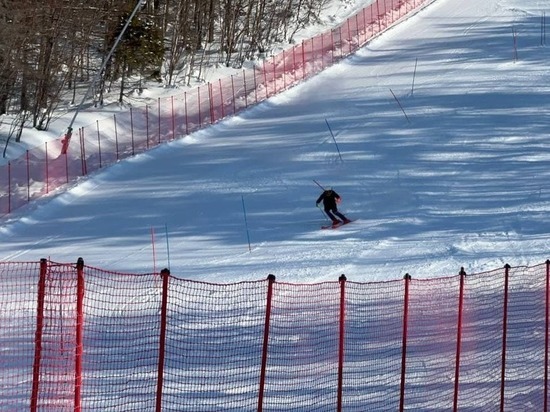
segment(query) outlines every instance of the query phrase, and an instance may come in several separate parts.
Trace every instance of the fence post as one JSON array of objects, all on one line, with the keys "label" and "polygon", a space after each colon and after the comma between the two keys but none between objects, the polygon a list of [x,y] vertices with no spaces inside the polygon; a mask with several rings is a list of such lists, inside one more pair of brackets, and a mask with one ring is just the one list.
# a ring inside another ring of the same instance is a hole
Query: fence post
[{"label": "fence post", "polygon": [[222,81],[220,77],[218,80],[219,91],[220,93],[221,115],[221,119],[225,118],[225,112],[224,103],[223,92]]},{"label": "fence post", "polygon": [[324,33],[322,33],[320,37],[321,43],[321,71],[324,71],[325,67],[325,58],[324,39]]},{"label": "fence post", "polygon": [[68,157],[68,153],[66,152],[65,151],[64,156],[66,172],[66,184],[70,183],[69,182],[69,172]]},{"label": "fence post", "polygon": [[264,78],[265,94],[265,98],[268,99],[269,97],[269,93],[267,89],[267,67],[265,66],[265,62],[267,58],[268,57],[264,57],[263,64],[262,63],[263,69]]},{"label": "fence post", "polygon": [[87,174],[87,166],[86,162],[85,145],[84,133],[84,129],[83,127],[79,128],[80,148],[81,156],[82,176],[88,175]]},{"label": "fence post", "polygon": [[454,387],[453,410],[455,412],[459,411],[458,410],[459,377],[460,367],[461,345],[462,327],[463,313],[464,291],[464,285],[466,273],[463,267],[462,267],[459,273],[460,278],[459,295],[458,309],[457,332],[456,352],[455,371]]},{"label": "fence post", "polygon": [[293,84],[295,84],[298,80],[298,69],[299,67],[297,61],[298,63],[297,56],[297,52],[298,47],[301,47],[297,44],[295,44],[292,49],[292,67],[290,71],[293,75]]},{"label": "fence post", "polygon": [[234,81],[234,77],[235,76],[231,75],[231,83],[232,95],[232,99],[233,113],[231,114],[236,114],[236,101],[235,92]]},{"label": "fence post", "polygon": [[305,79],[305,67],[306,63],[305,52],[305,43],[303,39],[301,44],[302,64],[302,80]]},{"label": "fence post", "polygon": [[254,88],[255,100],[255,104],[259,103],[258,102],[258,86],[256,76],[256,65],[254,65],[253,68],[253,72]]},{"label": "fence post", "polygon": [[[147,103],[145,106],[145,117],[146,123],[145,127],[146,131],[145,135],[146,139],[146,145],[148,148],[149,136],[149,111]],[[134,146],[133,129],[133,125],[132,127],[132,157],[134,154]],[[130,113],[132,113],[132,108],[130,108]]]},{"label": "fence post", "polygon": [[408,318],[409,294],[409,285],[411,280],[411,276],[408,273],[404,275],[405,287],[404,297],[403,320],[402,345],[402,357],[401,372],[400,395],[400,403],[399,410],[400,412],[404,411],[404,397],[405,387],[406,365],[407,340]]},{"label": "fence post", "polygon": [[184,105],[185,119],[186,135],[190,134],[189,133],[188,113],[187,98],[187,92],[184,92]]},{"label": "fence post", "polygon": [[545,323],[545,346],[544,387],[544,412],[548,412],[548,376],[549,354],[549,330],[550,326],[549,321],[550,291],[550,260],[546,260],[546,300]]},{"label": "fence post", "polygon": [[74,406],[74,412],[81,412],[81,399],[82,377],[82,367],[83,345],[83,322],[84,318],[83,313],[83,309],[84,293],[85,289],[83,267],[84,269],[84,260],[80,257],[77,261],[77,294],[76,317],[76,334],[75,357],[75,383]]},{"label": "fence post", "polygon": [[262,357],[260,380],[259,387],[258,403],[257,412],[262,412],[263,408],[263,402],[265,386],[265,380],[267,363],[269,332],[271,312],[273,289],[273,285],[276,279],[274,275],[269,274],[267,279],[268,281],[268,286],[265,317],[263,342]]},{"label": "fence post", "polygon": [[346,22],[348,34],[348,54],[351,54],[352,52],[352,37],[350,23],[350,19],[352,18],[348,18]]},{"label": "fence post", "polygon": [[171,98],[172,124],[172,140],[176,139],[175,128],[175,114],[174,101],[174,97],[172,94]]},{"label": "fence post", "polygon": [[46,140],[45,145],[45,168],[46,192],[48,195],[49,191],[49,170],[48,151],[48,143]]},{"label": "fence post", "polygon": [[[133,116],[133,111],[131,106],[130,109],[130,125],[132,153],[132,156],[136,155],[135,154],[134,139],[134,135]],[[149,125],[148,123],[148,119],[147,117],[146,121],[147,139],[147,143],[148,141],[148,129]],[[146,104],[146,112],[148,106]]]},{"label": "fence post", "polygon": [[197,96],[198,112],[199,124],[199,128],[202,128],[202,118],[201,105],[200,86],[198,86],[197,89]]},{"label": "fence post", "polygon": [[210,114],[210,124],[213,124],[215,121],[214,105],[213,98],[213,88],[212,83],[209,82],[207,83],[208,91],[209,108]]},{"label": "fence post", "polygon": [[[273,77],[274,83],[274,93],[276,96],[277,92],[277,75],[276,64],[275,55],[272,55],[273,73],[274,79]],[[284,58],[284,53],[283,56]]]},{"label": "fence post", "polygon": [[27,148],[26,153],[26,161],[27,181],[27,202],[30,202],[30,166],[29,151]]},{"label": "fence post", "polygon": [[283,71],[282,75],[283,81],[283,90],[285,90],[287,89],[286,78],[287,69],[286,68],[286,61],[285,50],[282,51],[283,67]]},{"label": "fence post", "polygon": [[504,299],[503,306],[503,323],[502,346],[501,371],[500,394],[500,411],[503,412],[504,410],[504,403],[505,381],[506,354],[507,345],[507,330],[508,302],[509,280],[509,274],[510,266],[511,265],[507,264],[504,266],[505,270]]},{"label": "fence post", "polygon": [[340,302],[339,325],[339,345],[338,368],[338,382],[337,405],[337,412],[342,412],[343,402],[343,378],[344,356],[344,346],[345,324],[345,291],[346,277],[343,273],[339,278],[340,288]]},{"label": "fence post", "polygon": [[311,56],[309,61],[311,62],[312,70],[310,75],[308,75],[308,77],[317,73],[316,69],[315,68],[316,59],[315,58],[315,49],[314,38],[310,38],[309,40],[311,43]]},{"label": "fence post", "polygon": [[166,268],[161,270],[160,274],[162,278],[162,301],[161,305],[160,328],[159,345],[158,368],[157,384],[156,403],[156,412],[162,412],[162,399],[163,379],[164,371],[165,349],[167,318],[168,294],[168,286],[170,274],[170,270]]},{"label": "fence post", "polygon": [[330,37],[331,47],[331,66],[334,65],[334,60],[335,62],[334,56],[335,52],[334,33],[334,29],[331,29],[330,33],[331,39]]},{"label": "fence post", "polygon": [[117,123],[116,118],[116,114],[113,114],[114,126],[115,144],[115,149],[117,162],[119,159],[119,149],[118,138]]},{"label": "fence post", "polygon": [[381,17],[380,13],[379,0],[376,0],[377,12],[377,17],[379,29],[379,31],[380,33],[382,29],[381,24]]},{"label": "fence post", "polygon": [[31,397],[30,408],[30,412],[36,412],[38,409],[39,383],[40,375],[40,369],[42,345],[42,338],[44,314],[44,307],[46,283],[47,265],[47,260],[43,258],[40,261],[40,269],[37,296],[37,312],[36,316],[35,347],[33,369],[33,380]]},{"label": "fence post", "polygon": [[11,171],[11,161],[8,161],[8,214],[11,213]]},{"label": "fence post", "polygon": [[162,143],[161,142],[161,99],[159,96],[157,99],[157,107],[158,125],[158,144]]},{"label": "fence post", "polygon": [[246,72],[244,68],[243,70],[243,82],[244,92],[245,104],[245,108],[248,108],[247,88],[246,87]]},{"label": "fence post", "polygon": [[98,147],[99,164],[99,168],[102,168],[102,161],[101,144],[100,133],[99,124],[99,120],[96,120],[97,137]]}]

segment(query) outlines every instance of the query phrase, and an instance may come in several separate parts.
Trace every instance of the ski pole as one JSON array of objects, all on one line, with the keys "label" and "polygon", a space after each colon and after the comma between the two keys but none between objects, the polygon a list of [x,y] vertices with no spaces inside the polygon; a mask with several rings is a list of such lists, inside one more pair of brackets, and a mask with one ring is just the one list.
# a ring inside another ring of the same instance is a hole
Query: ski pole
[{"label": "ski pole", "polygon": [[[330,220],[329,218],[324,211],[320,208],[319,204],[317,204],[317,207],[325,218],[328,220]],[[319,184],[314,178],[313,181],[317,186],[318,186],[324,191],[325,191],[324,187]]]},{"label": "ski pole", "polygon": [[325,189],[324,190],[323,186],[320,185],[317,181],[313,179],[313,182],[318,186],[324,191]]},{"label": "ski pole", "polygon": [[321,208],[320,205],[317,205],[317,207],[325,218],[328,220],[330,220],[326,214]]}]

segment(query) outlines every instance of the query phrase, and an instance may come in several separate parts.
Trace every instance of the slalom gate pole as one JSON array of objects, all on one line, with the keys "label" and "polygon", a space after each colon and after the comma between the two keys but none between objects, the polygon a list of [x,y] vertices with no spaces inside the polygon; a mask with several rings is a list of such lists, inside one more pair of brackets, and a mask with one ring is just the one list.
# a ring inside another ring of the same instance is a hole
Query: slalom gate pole
[{"label": "slalom gate pole", "polygon": [[247,237],[249,252],[251,252],[251,248],[249,232],[247,221],[246,210],[245,206],[244,197],[245,196],[241,195],[242,201],[243,212],[244,216],[245,226]]},{"label": "slalom gate pole", "polygon": [[416,58],[414,70],[413,75],[411,90],[411,95],[415,94],[414,93],[414,90],[415,80],[417,68],[418,58]]},{"label": "slalom gate pole", "polygon": [[327,119],[325,117],[325,121],[327,125],[327,126],[332,137],[338,153],[341,161],[343,162],[342,156],[338,146],[337,142],[330,126]]},{"label": "slalom gate pole", "polygon": [[404,115],[408,123],[410,123],[410,121],[403,107],[398,99],[390,87],[390,91],[400,108]]}]

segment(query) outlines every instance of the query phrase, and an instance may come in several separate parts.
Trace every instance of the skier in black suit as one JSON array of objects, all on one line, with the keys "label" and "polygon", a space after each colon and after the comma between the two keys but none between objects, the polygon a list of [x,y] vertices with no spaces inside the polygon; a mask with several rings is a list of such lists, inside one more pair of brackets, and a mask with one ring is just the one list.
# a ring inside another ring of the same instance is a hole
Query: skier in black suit
[{"label": "skier in black suit", "polygon": [[[316,205],[318,208],[321,201],[323,202],[324,210],[328,217],[332,220],[333,226],[339,225],[341,223],[346,224],[351,222],[348,218],[338,211],[337,204],[341,202],[341,197],[335,191],[330,188],[326,188],[316,201]],[[341,219],[342,219],[342,222],[335,217],[335,215]]]}]

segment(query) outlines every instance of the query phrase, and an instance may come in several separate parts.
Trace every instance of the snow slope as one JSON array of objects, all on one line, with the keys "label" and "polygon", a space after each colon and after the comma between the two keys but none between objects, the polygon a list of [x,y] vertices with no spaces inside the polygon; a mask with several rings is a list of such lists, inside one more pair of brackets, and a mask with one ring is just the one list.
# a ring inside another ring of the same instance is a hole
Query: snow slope
[{"label": "snow slope", "polygon": [[[271,273],[281,280],[303,283],[337,279],[340,273],[355,281],[397,279],[407,273],[420,278],[456,275],[462,265],[469,274],[499,267],[536,264],[548,259],[550,182],[548,128],[550,76],[548,65],[549,51],[541,24],[546,2],[535,0],[440,0],[370,43],[352,57],[299,86],[219,124],[113,166],[64,193],[22,209],[0,225],[0,260],[29,260],[49,257],[55,261],[72,262],[82,255],[87,265],[127,272],[152,272],[168,266],[174,276],[218,282],[260,279]],[[320,190],[312,180],[333,188],[343,196],[342,211],[357,222],[336,230],[318,230],[326,219],[314,205]],[[327,127],[327,120],[334,133],[334,141]]]}]

